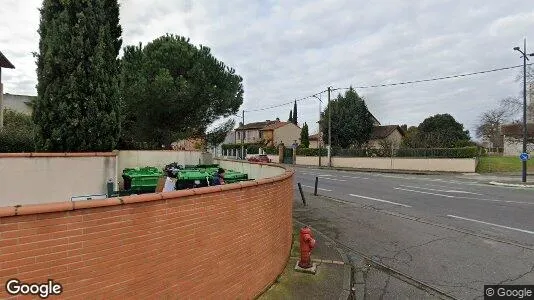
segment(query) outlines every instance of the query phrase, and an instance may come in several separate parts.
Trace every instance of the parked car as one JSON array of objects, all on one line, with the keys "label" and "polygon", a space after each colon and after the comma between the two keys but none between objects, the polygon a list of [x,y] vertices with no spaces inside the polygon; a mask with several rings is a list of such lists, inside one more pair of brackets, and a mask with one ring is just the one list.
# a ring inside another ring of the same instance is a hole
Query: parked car
[{"label": "parked car", "polygon": [[248,161],[253,162],[257,162],[270,163],[271,161],[267,155],[257,155],[248,158]]}]

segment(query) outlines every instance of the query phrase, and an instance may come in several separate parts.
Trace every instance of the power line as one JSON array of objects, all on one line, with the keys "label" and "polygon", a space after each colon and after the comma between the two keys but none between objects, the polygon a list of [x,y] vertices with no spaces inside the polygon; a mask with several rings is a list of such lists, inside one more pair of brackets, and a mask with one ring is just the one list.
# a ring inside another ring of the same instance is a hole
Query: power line
[{"label": "power line", "polygon": [[[505,67],[488,70],[473,72],[469,73],[446,76],[431,78],[427,79],[407,81],[385,84],[380,84],[364,86],[360,86],[352,87],[354,89],[363,89],[394,86],[413,84],[426,82],[430,82],[449,79],[465,77],[507,70],[523,67],[523,65],[517,65],[515,66]],[[323,90],[323,91],[298,99],[283,103],[262,108],[255,109],[251,110],[245,110],[245,112],[254,112],[263,111],[284,106],[289,105],[294,103],[294,101],[298,102],[309,99],[322,94],[329,90]],[[341,90],[347,90],[351,88],[333,88],[330,92]],[[528,66],[534,65],[533,63],[528,64]],[[240,117],[237,113],[235,117]]]},{"label": "power line", "polygon": [[327,92],[327,90],[325,90],[305,97],[303,97],[299,99],[292,100],[292,101],[280,104],[262,108],[258,109],[250,110],[245,110],[245,112],[254,112],[267,110],[292,104],[296,101],[297,102],[298,102],[312,98],[315,96],[318,96],[322,94],[323,93]]},{"label": "power line", "polygon": [[[352,87],[355,89],[362,89],[382,87],[387,87],[392,86],[412,84],[425,82],[429,82],[449,79],[458,78],[476,75],[507,70],[516,68],[523,67],[523,65],[516,65],[518,66],[513,66],[493,69],[489,70],[475,72],[455,75],[446,76],[420,80],[408,81],[394,83],[386,84],[381,84],[366,86],[362,86]],[[336,88],[331,91],[342,90],[347,90],[351,88]],[[526,65],[533,65],[533,63]]]}]

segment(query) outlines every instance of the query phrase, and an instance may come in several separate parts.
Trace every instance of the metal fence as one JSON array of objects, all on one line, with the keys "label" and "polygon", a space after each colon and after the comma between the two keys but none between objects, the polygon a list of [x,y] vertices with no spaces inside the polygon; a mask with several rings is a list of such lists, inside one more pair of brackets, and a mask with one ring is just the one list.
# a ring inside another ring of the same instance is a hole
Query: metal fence
[{"label": "metal fence", "polygon": [[472,158],[481,156],[486,154],[484,149],[476,147],[466,147],[462,148],[407,148],[385,149],[332,149],[332,156],[345,157],[414,157],[437,158]]}]

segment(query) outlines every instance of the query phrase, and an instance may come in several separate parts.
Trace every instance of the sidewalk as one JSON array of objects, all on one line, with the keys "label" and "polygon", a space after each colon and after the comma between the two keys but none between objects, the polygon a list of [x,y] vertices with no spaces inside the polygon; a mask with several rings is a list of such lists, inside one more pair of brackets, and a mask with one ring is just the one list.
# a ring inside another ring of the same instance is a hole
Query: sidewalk
[{"label": "sidewalk", "polygon": [[317,264],[317,271],[316,275],[297,272],[294,268],[299,258],[299,230],[305,225],[294,219],[293,241],[293,245],[288,263],[284,271],[274,284],[262,295],[257,298],[263,300],[286,299],[341,299],[345,300],[349,298],[350,294],[351,269],[346,256],[342,251],[337,249],[334,244],[328,241],[327,238],[315,232],[311,232],[316,240],[316,247],[312,252],[312,261]]}]

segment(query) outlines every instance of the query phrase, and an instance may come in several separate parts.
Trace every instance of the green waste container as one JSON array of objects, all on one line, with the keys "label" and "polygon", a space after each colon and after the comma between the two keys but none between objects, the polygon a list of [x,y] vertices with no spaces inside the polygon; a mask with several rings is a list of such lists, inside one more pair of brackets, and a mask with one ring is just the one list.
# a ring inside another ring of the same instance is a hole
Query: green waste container
[{"label": "green waste container", "polygon": [[209,186],[211,184],[212,174],[198,170],[188,169],[190,170],[180,170],[178,174],[177,173],[176,189],[179,190],[194,188],[203,187]]},{"label": "green waste container", "polygon": [[226,183],[233,183],[243,181],[247,181],[248,179],[248,174],[243,173],[234,171],[232,170],[227,170],[225,173],[225,178],[224,178]]},{"label": "green waste container", "polygon": [[153,167],[146,167],[142,168],[124,169],[122,176],[124,180],[124,189],[128,191],[132,191],[138,193],[151,193],[155,192],[158,181],[160,177],[164,176],[163,172],[157,168]]}]

